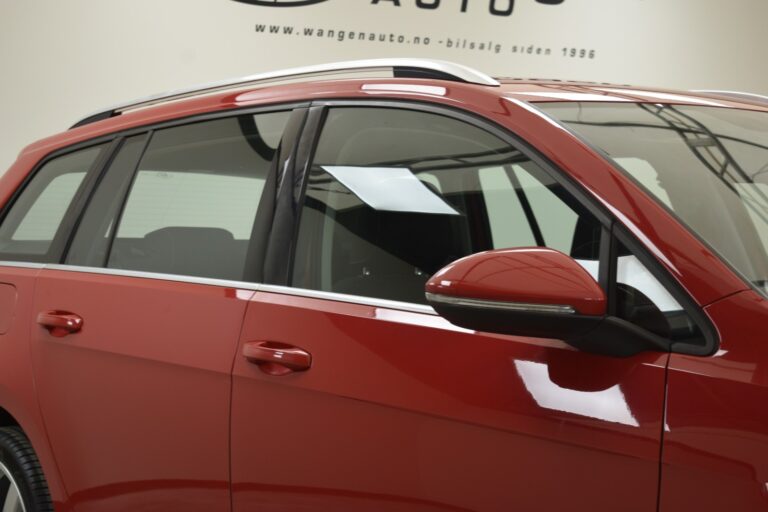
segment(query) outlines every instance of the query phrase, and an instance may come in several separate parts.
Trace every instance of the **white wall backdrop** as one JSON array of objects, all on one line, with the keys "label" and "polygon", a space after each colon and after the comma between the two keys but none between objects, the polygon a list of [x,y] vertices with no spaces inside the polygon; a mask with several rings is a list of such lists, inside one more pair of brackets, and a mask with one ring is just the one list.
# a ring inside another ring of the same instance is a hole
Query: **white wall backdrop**
[{"label": "white wall backdrop", "polygon": [[[63,130],[83,115],[114,103],[170,89],[272,69],[338,60],[394,56],[431,57],[458,61],[499,76],[557,78],[672,87],[731,89],[768,94],[768,68],[765,64],[765,21],[768,17],[768,0],[563,0],[560,5],[546,5],[537,0],[319,0],[315,5],[287,7],[262,6],[231,0],[0,0],[0,172],[9,166],[23,146],[36,139]],[[262,0],[262,3],[294,3],[299,0]]]}]

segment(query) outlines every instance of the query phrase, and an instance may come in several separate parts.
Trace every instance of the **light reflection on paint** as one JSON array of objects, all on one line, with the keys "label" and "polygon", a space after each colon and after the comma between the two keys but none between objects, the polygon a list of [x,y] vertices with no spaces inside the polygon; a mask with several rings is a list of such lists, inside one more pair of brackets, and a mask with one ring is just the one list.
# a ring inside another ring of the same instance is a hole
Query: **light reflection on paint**
[{"label": "light reflection on paint", "polygon": [[536,362],[515,360],[514,364],[528,391],[541,408],[570,413],[609,422],[622,424],[639,428],[639,423],[632,414],[619,385],[600,391],[581,391],[564,388],[556,384],[550,379],[547,365]]},{"label": "light reflection on paint", "polygon": [[365,91],[384,92],[394,92],[409,93],[444,96],[447,94],[447,89],[444,87],[421,85],[409,84],[365,84],[360,88]]},{"label": "light reflection on paint", "polygon": [[251,299],[255,293],[255,291],[251,290],[235,289],[236,297],[239,300],[246,300],[246,301]]}]

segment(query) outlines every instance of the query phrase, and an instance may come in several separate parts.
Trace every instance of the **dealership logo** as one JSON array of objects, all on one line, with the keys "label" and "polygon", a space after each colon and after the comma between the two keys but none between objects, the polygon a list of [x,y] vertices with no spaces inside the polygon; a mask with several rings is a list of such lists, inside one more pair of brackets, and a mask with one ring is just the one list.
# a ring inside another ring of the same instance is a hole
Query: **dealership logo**
[{"label": "dealership logo", "polygon": [[[511,16],[514,10],[515,0],[474,0],[476,1],[467,0],[371,0],[371,5],[390,5],[396,7],[401,7],[405,4],[414,4],[418,9],[434,10],[447,7],[451,3],[455,4],[460,13],[468,13],[470,3],[485,3],[488,8],[490,14],[497,16]],[[237,2],[260,6],[277,7],[295,7],[304,6],[321,3],[328,0],[233,0]],[[553,5],[561,5],[565,0],[535,0],[538,4]]]}]

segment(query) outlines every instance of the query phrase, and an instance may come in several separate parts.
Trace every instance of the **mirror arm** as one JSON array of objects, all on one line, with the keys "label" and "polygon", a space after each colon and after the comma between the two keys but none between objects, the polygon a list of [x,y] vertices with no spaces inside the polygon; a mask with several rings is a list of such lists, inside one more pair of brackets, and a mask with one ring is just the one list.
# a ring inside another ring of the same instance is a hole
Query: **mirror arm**
[{"label": "mirror arm", "polygon": [[672,341],[662,337],[615,316],[607,316],[589,332],[577,337],[563,340],[574,347],[587,352],[616,357],[629,357],[644,351],[671,352]]},{"label": "mirror arm", "polygon": [[437,313],[455,325],[474,330],[502,334],[513,333],[517,336],[560,339],[581,351],[615,357],[628,357],[644,351],[670,352],[671,341],[615,316],[590,316],[577,314],[573,306],[490,301],[478,299],[447,296],[427,293],[428,300]]}]

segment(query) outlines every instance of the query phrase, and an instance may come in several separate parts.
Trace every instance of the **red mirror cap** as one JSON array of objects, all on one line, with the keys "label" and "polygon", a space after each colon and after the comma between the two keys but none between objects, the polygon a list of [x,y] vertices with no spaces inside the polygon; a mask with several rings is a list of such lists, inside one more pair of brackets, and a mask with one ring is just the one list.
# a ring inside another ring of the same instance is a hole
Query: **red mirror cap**
[{"label": "red mirror cap", "polygon": [[604,292],[592,276],[575,260],[561,252],[550,248],[530,247],[488,251],[472,255],[453,262],[436,273],[426,284],[426,292],[437,295],[499,302],[571,306],[578,314],[590,316],[604,316],[606,312],[606,298]]}]

